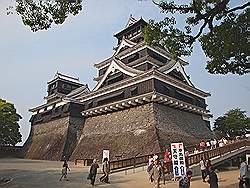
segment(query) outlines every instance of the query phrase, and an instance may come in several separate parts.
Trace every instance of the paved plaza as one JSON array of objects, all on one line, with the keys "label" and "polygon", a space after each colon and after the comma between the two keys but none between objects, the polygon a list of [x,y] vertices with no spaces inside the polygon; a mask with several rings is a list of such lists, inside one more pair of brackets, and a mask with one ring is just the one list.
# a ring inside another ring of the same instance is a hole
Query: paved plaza
[{"label": "paved plaza", "polygon": [[[69,163],[71,170],[69,174],[69,181],[59,181],[61,170],[62,162],[54,161],[27,160],[23,159],[18,159],[13,158],[9,159],[0,159],[0,178],[14,178],[11,182],[5,185],[0,185],[0,187],[7,188],[70,188],[85,188],[92,187],[86,179],[88,172],[88,167],[80,167],[76,166],[75,167],[73,163]],[[126,175],[124,171],[122,172],[111,174],[110,180],[111,184],[103,184],[99,182],[98,178],[102,175],[98,173],[98,176],[95,187],[120,188],[154,188],[153,184],[149,183],[147,173],[141,169],[136,169],[134,174],[132,170],[127,172]],[[228,171],[218,173],[219,181],[219,188],[237,188],[238,177],[239,173],[237,169]],[[207,188],[210,186],[207,183],[203,183],[200,177],[193,177],[191,185],[191,188]],[[174,188],[178,187],[178,182],[167,182],[167,185],[161,185],[162,188]]]}]

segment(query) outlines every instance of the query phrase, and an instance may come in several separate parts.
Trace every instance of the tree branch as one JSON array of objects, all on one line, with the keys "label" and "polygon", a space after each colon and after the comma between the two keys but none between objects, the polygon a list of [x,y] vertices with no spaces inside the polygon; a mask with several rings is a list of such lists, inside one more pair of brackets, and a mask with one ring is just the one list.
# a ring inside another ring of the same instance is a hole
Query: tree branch
[{"label": "tree branch", "polygon": [[245,4],[244,5],[233,8],[227,11],[224,12],[228,13],[238,10],[246,8],[248,6],[250,6],[250,2],[249,2]]},{"label": "tree branch", "polygon": [[168,6],[165,5],[165,3],[158,3],[154,1],[156,0],[152,0],[153,3],[158,6],[163,10],[167,10],[172,11],[170,10],[181,11],[186,11],[190,12],[194,11],[193,7],[185,7],[179,6],[175,4],[171,5],[172,4],[168,5],[167,3]]},{"label": "tree branch", "polygon": [[208,22],[208,20],[204,19],[204,22],[199,31],[197,35],[193,37],[193,42],[198,38],[199,38],[203,31],[203,30],[207,24]]}]

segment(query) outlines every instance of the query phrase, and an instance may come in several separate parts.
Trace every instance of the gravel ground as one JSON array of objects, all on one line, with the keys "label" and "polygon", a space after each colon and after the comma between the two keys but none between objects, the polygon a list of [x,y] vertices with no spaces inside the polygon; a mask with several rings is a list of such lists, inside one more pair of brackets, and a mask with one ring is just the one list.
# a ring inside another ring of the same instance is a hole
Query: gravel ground
[{"label": "gravel ground", "polygon": [[[68,175],[69,181],[59,181],[61,170],[62,162],[54,161],[48,161],[32,160],[9,158],[7,159],[0,159],[0,179],[7,178],[13,178],[13,180],[7,184],[3,185],[0,184],[0,187],[7,188],[75,188],[85,188],[92,187],[86,179],[88,172],[88,167],[80,167],[76,166],[72,163],[68,163],[71,170]],[[99,178],[102,174],[97,174],[96,187],[119,188],[152,188],[155,186],[153,184],[149,183],[147,173],[141,170],[136,170],[135,174],[130,171],[126,174],[122,172],[111,174],[110,179],[111,184],[104,184],[100,183]],[[238,178],[239,172],[237,169],[235,170],[226,171],[218,173],[219,181],[219,188],[238,188]],[[200,177],[192,177],[191,188],[209,188],[209,184],[202,182]],[[166,185],[161,185],[162,188],[178,188],[178,182],[167,182]]]}]

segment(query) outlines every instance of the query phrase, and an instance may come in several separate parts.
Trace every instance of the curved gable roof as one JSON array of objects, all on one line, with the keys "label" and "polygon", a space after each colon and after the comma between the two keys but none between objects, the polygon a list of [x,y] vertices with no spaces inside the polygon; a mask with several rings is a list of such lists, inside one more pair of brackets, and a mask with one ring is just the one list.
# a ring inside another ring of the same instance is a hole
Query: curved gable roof
[{"label": "curved gable roof", "polygon": [[166,74],[170,73],[171,71],[175,70],[181,73],[183,77],[188,84],[189,85],[194,87],[194,86],[188,78],[184,70],[184,69],[181,64],[180,61],[176,61],[172,59],[170,62],[163,66],[158,69],[160,71]]},{"label": "curved gable roof", "polygon": [[136,45],[138,43],[133,42],[129,40],[124,37],[123,37],[121,42],[115,52],[114,55],[117,55],[120,51],[121,49],[127,46],[130,48]]},{"label": "curved gable roof", "polygon": [[132,77],[134,77],[139,74],[143,73],[143,71],[137,70],[128,66],[127,66],[118,59],[117,59],[114,57],[109,66],[107,70],[102,78],[98,83],[94,89],[92,90],[94,91],[98,90],[104,82],[110,73],[116,72],[114,71],[117,70],[118,70],[123,73]]}]

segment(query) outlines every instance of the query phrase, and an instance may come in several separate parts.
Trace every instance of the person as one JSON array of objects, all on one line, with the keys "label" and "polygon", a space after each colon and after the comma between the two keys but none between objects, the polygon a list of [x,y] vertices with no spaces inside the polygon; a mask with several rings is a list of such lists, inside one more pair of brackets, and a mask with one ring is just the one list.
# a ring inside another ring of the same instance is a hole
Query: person
[{"label": "person", "polygon": [[201,157],[200,166],[201,171],[202,175],[203,182],[207,182],[205,180],[207,175],[206,172],[205,159],[204,161],[203,157]]},{"label": "person", "polygon": [[194,152],[192,153],[197,154],[199,153],[199,149],[198,151],[195,147],[194,150]]},{"label": "person", "polygon": [[153,168],[151,169],[150,174],[150,179],[154,181],[154,184],[156,188],[160,188],[160,179],[162,174],[162,170],[160,164],[159,165],[159,161],[157,158],[154,162]]},{"label": "person", "polygon": [[192,175],[192,171],[191,170],[187,170],[186,175],[179,180],[179,188],[190,188],[190,183]]},{"label": "person", "polygon": [[217,143],[216,139],[212,139],[214,140],[211,140],[211,149],[215,149],[217,145]]},{"label": "person", "polygon": [[189,151],[187,149],[185,152],[185,159],[186,167],[188,168],[189,167],[189,163],[188,159],[189,155]]},{"label": "person", "polygon": [[106,183],[110,183],[109,180],[110,167],[109,162],[107,157],[105,158],[104,158],[102,166],[103,175],[100,179],[100,181]]},{"label": "person", "polygon": [[99,169],[99,164],[98,166],[96,159],[93,159],[93,163],[91,165],[88,177],[88,179],[92,180],[91,181],[91,185],[95,186],[94,185],[97,172],[98,167]]},{"label": "person", "polygon": [[247,188],[249,188],[250,186],[249,177],[248,173],[249,174],[248,170],[248,166],[246,161],[243,161],[240,165],[240,171],[239,184],[239,188],[244,188],[244,186]]},{"label": "person", "polygon": [[211,149],[211,146],[210,141],[207,141],[206,144],[206,149],[209,150]]},{"label": "person", "polygon": [[201,151],[205,151],[206,145],[205,141],[203,139],[200,143],[200,149]]},{"label": "person", "polygon": [[169,162],[170,160],[171,162],[171,155],[170,148],[167,148],[164,155],[165,161]]},{"label": "person", "polygon": [[250,160],[248,157],[248,162],[246,175],[245,179],[246,183],[246,187],[249,188],[250,188],[250,168],[249,170],[250,164]]},{"label": "person", "polygon": [[208,183],[210,184],[210,188],[218,188],[218,178],[216,172],[215,174],[215,169],[212,167],[211,167],[209,172],[209,176]]},{"label": "person", "polygon": [[69,170],[70,172],[70,169],[66,160],[65,159],[63,164],[62,171],[62,175],[59,180],[60,182],[62,179],[63,178],[67,180],[65,181],[69,181],[67,177],[67,171]]},{"label": "person", "polygon": [[166,163],[164,159],[160,159],[160,163],[161,169],[162,170],[161,175],[163,182],[164,186],[166,183],[165,170],[166,170],[165,167],[166,167]]},{"label": "person", "polygon": [[205,167],[206,165],[206,169],[207,175],[208,175],[211,170],[212,164],[210,159],[207,159],[206,162]]},{"label": "person", "polygon": [[153,167],[154,163],[154,160],[152,156],[149,156],[149,159],[147,169],[147,173],[148,171],[150,181],[152,182],[152,179],[150,177],[150,172]]},{"label": "person", "polygon": [[156,153],[153,157],[154,162],[155,161],[159,159],[158,155]]},{"label": "person", "polygon": [[165,171],[171,172],[172,167],[170,166],[172,166],[171,163],[172,165],[171,156],[170,148],[167,148],[164,155],[164,171],[167,170]]}]

